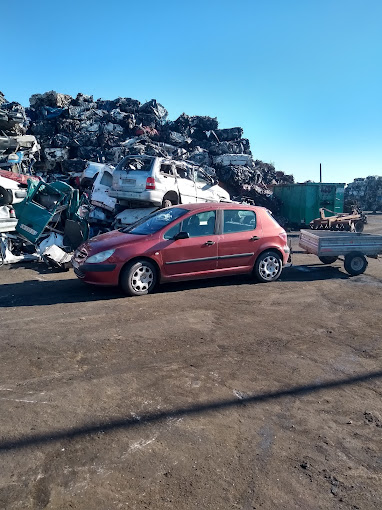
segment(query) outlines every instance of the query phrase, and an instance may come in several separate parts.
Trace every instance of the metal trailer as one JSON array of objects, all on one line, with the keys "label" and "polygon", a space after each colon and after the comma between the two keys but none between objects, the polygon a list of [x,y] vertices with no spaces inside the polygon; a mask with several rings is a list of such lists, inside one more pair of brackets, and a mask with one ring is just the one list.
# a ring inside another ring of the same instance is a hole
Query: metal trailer
[{"label": "metal trailer", "polygon": [[368,264],[366,257],[378,258],[378,255],[382,254],[382,235],[378,235],[365,233],[325,231],[326,230],[319,231],[301,230],[299,240],[299,246],[309,253],[317,255],[321,262],[325,264],[330,264],[335,262],[339,256],[344,256],[344,269],[352,276],[361,274],[365,271]]}]

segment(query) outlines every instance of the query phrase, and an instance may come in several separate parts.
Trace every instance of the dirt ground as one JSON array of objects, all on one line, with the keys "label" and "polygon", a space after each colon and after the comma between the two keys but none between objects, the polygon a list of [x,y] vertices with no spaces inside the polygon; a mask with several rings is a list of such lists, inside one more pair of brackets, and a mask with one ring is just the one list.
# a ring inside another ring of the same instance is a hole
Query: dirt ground
[{"label": "dirt ground", "polygon": [[[41,264],[16,265],[0,268],[0,343],[0,509],[74,509],[78,510],[137,509],[314,509],[382,509],[382,261],[370,260],[364,276],[348,277],[340,260],[330,267],[321,265],[315,255],[294,254],[294,267],[285,269],[280,281],[269,284],[254,284],[247,278],[229,278],[164,286],[154,295],[127,299],[117,290],[86,287],[72,273],[52,273]],[[370,216],[366,231],[382,234],[382,215]]]}]

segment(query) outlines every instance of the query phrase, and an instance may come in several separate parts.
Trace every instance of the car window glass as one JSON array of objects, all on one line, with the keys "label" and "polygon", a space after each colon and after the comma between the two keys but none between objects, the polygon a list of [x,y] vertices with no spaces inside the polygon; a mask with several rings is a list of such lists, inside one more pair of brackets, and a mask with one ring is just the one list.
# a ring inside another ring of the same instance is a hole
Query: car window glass
[{"label": "car window glass", "polygon": [[179,222],[179,223],[170,228],[164,235],[163,237],[168,240],[174,238],[174,236],[180,232],[181,222]]},{"label": "car window glass", "polygon": [[177,174],[180,178],[184,178],[186,179],[193,180],[193,177],[191,169],[189,168],[178,166],[176,166],[176,170]]},{"label": "car window glass", "polygon": [[127,173],[135,171],[141,171],[146,172],[150,170],[152,165],[153,159],[152,157],[138,157],[128,156],[123,160],[122,165],[122,169],[124,169]]},{"label": "car window glass", "polygon": [[173,172],[171,164],[162,164],[160,169],[160,173],[165,175],[172,176],[173,174]]},{"label": "car window glass", "polygon": [[112,186],[112,176],[109,172],[105,171],[100,181],[100,184],[105,186],[110,187]]},{"label": "car window glass", "polygon": [[254,211],[248,210],[238,210],[230,209],[228,210],[224,210],[223,233],[231,233],[247,231],[252,230],[256,228],[256,216]]},{"label": "car window glass", "polygon": [[43,184],[40,184],[33,196],[32,202],[37,204],[45,208],[50,212],[52,212],[60,202],[62,199],[61,195],[53,190],[53,189]]},{"label": "car window glass", "polygon": [[133,234],[143,235],[147,235],[152,234],[157,232],[168,225],[172,222],[188,212],[186,209],[175,207],[177,208],[170,208],[162,209],[144,218],[132,226],[127,228],[123,230],[123,232]]},{"label": "car window glass", "polygon": [[205,185],[209,183],[208,182],[204,175],[199,171],[196,171],[195,174],[196,178],[196,182],[200,183]]},{"label": "car window glass", "polygon": [[182,230],[188,233],[190,237],[194,237],[212,235],[214,234],[216,213],[215,211],[208,211],[193,215],[182,222]]}]

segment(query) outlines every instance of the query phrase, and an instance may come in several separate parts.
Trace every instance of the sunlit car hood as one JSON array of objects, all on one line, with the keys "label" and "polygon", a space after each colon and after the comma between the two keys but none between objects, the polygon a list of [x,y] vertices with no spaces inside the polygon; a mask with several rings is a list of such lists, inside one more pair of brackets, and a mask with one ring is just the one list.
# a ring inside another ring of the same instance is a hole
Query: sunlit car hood
[{"label": "sunlit car hood", "polygon": [[124,233],[118,230],[117,230],[95,236],[86,242],[84,246],[88,249],[89,253],[96,253],[110,249],[114,248],[115,249],[127,243],[133,243],[137,241],[141,241],[143,237],[147,237],[147,236]]}]

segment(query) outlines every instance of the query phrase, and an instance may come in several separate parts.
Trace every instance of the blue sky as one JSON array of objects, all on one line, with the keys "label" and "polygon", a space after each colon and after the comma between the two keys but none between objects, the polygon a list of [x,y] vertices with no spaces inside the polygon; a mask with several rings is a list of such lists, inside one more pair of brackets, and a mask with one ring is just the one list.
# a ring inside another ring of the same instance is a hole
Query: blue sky
[{"label": "blue sky", "polygon": [[45,0],[11,2],[3,0],[1,29],[2,49],[0,88],[8,98],[28,106],[31,94],[54,90],[74,95],[81,92],[103,98],[132,97],[143,101],[155,98],[168,109],[170,120],[182,113],[216,116],[221,127],[241,126],[249,139],[254,157],[275,164],[276,169],[295,174],[296,181],[319,180],[319,163],[323,163],[323,179],[328,182],[350,182],[356,177],[382,174],[382,2],[378,0],[211,0],[186,2],[169,0],[140,2],[127,0],[49,2]]}]

